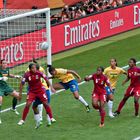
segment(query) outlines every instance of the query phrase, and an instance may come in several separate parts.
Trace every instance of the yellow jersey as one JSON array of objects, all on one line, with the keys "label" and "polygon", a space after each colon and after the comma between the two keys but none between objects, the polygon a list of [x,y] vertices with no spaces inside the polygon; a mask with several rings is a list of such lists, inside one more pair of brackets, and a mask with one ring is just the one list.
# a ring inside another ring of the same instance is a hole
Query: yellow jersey
[{"label": "yellow jersey", "polygon": [[66,83],[70,81],[75,79],[73,75],[67,72],[69,70],[66,69],[58,68],[54,69],[56,70],[56,75],[55,73],[54,78],[58,78],[58,79],[62,81],[60,82]]},{"label": "yellow jersey", "polygon": [[106,75],[110,82],[112,88],[115,89],[117,84],[118,78],[120,75],[125,73],[125,70],[121,69],[123,68],[117,67],[114,69],[110,68],[112,67],[108,67],[104,70],[104,74]]},{"label": "yellow jersey", "polygon": [[[41,81],[46,90],[50,89],[49,88],[47,85],[46,81],[42,78],[41,77]],[[45,74],[45,72],[44,68],[40,66],[39,69],[39,71]],[[26,72],[29,71],[29,68],[27,68]]]}]

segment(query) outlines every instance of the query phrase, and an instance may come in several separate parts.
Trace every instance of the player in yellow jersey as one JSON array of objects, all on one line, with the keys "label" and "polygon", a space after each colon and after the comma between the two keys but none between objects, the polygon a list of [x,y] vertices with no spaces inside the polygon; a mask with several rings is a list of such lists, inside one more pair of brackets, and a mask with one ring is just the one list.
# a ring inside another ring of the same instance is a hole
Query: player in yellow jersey
[{"label": "player in yellow jersey", "polygon": [[[80,83],[81,82],[81,78],[75,71],[71,70],[69,70],[61,68],[55,68],[51,66],[49,67],[49,71],[52,76],[52,77],[49,78],[56,78],[60,80],[60,82],[58,83],[53,84],[54,89],[58,90],[59,89],[66,89],[66,90],[70,89],[70,90],[73,94],[75,98],[76,99],[80,101],[86,108],[86,111],[89,112],[90,110],[88,103],[84,100],[82,96],[79,95],[79,90],[78,83],[79,81]],[[75,77],[77,78],[78,82],[77,81],[76,81]]]},{"label": "player in yellow jersey", "polygon": [[115,91],[119,76],[123,74],[127,75],[125,74],[127,74],[122,68],[118,67],[117,68],[117,63],[116,59],[112,58],[110,61],[110,66],[108,67],[104,70],[104,74],[106,75],[110,82],[112,90],[112,91],[111,93],[110,88],[106,86],[106,88],[108,103],[109,115],[112,119],[114,117],[112,111],[113,105],[113,101],[114,95],[113,95]]}]

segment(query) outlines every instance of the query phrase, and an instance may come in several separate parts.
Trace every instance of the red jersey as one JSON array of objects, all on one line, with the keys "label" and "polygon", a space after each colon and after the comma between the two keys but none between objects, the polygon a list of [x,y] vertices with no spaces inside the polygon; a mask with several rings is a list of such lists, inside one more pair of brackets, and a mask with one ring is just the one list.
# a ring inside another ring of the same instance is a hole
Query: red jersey
[{"label": "red jersey", "polygon": [[96,94],[106,94],[105,85],[109,86],[110,88],[110,84],[109,81],[106,76],[102,74],[103,75],[97,75],[96,73],[92,75],[91,80],[93,80],[94,84],[94,88],[93,92]]},{"label": "red jersey", "polygon": [[137,76],[134,74],[139,73],[140,73],[140,68],[139,68],[135,66],[136,67],[130,68],[128,70],[128,77],[131,81],[130,86],[133,87],[140,87],[140,76]]},{"label": "red jersey", "polygon": [[44,91],[43,84],[42,86],[41,78],[42,78],[46,81],[48,81],[47,76],[39,71],[38,71],[35,73],[34,73],[30,71],[25,73],[23,78],[22,83],[23,84],[26,82],[28,82],[29,88],[29,92],[36,93],[38,93]]}]

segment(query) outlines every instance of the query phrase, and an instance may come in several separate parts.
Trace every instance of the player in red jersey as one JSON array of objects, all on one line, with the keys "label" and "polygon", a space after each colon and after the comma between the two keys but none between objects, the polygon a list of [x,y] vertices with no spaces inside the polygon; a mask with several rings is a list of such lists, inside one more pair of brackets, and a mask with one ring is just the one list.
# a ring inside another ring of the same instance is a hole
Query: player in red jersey
[{"label": "player in red jersey", "polygon": [[107,78],[103,73],[104,69],[103,67],[99,67],[98,66],[97,71],[95,74],[85,77],[85,81],[88,81],[93,80],[94,84],[94,89],[92,95],[92,104],[93,108],[96,108],[94,109],[99,110],[101,118],[101,121],[99,127],[103,127],[104,126],[104,122],[105,114],[106,114],[105,111],[104,107],[105,107],[106,100],[106,96],[105,83],[109,88],[110,86],[110,84]]},{"label": "player in red jersey", "polygon": [[135,112],[135,116],[138,117],[139,117],[139,105],[138,101],[140,97],[140,67],[139,69],[136,65],[136,59],[132,58],[129,61],[129,65],[130,69],[129,67],[127,74],[127,78],[123,81],[122,85],[123,85],[130,80],[131,80],[129,87],[127,89],[125,94],[124,95],[124,96],[119,105],[117,111],[114,112],[114,116],[115,116],[119,115],[122,109],[126,102],[130,97],[134,96],[134,100]]},{"label": "player in red jersey", "polygon": [[[20,86],[20,94],[22,93],[23,85],[24,85],[26,81],[27,82],[29,87],[29,92],[27,98],[26,104],[24,109],[23,111],[22,120],[19,121],[18,125],[23,125],[27,116],[27,115],[29,111],[30,106],[34,100],[38,98],[43,104],[47,114],[49,115],[48,124],[49,125],[51,125],[52,113],[51,109],[47,101],[47,97],[45,93],[45,91],[42,84],[41,79],[42,78],[46,81],[47,85],[51,87],[53,93],[54,92],[55,92],[54,88],[52,87],[45,74],[44,74],[39,71],[37,71],[36,66],[36,64],[30,64],[29,67],[29,72],[27,72],[25,73],[21,83]],[[36,128],[38,128],[40,124],[40,115],[38,114],[35,115],[36,124]]]}]

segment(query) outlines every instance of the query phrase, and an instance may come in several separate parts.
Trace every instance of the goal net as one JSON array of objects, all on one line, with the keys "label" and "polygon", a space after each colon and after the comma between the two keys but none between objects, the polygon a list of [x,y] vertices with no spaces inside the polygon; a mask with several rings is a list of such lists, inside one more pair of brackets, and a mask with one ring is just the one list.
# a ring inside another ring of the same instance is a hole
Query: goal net
[{"label": "goal net", "polygon": [[[27,69],[28,65],[32,62],[33,58],[46,70],[47,66],[47,61],[50,66],[51,64],[51,42],[50,15],[50,11],[49,7],[44,9],[36,10],[1,10],[0,13],[0,60],[4,59],[7,63],[7,65],[10,69],[10,74],[16,75],[20,75],[22,76]],[[8,82],[15,90],[19,90],[19,85],[20,79],[12,78],[8,78]],[[43,43],[47,41],[48,47],[49,45],[48,49],[42,50],[42,43]],[[26,92],[27,91],[25,87],[24,92]]]}]

